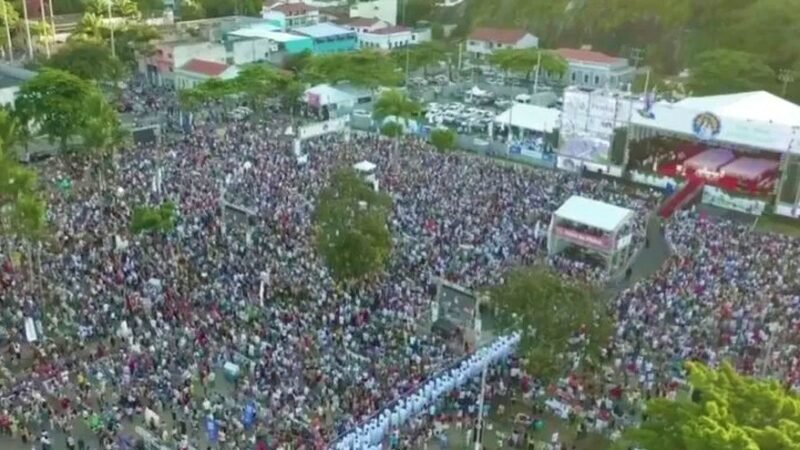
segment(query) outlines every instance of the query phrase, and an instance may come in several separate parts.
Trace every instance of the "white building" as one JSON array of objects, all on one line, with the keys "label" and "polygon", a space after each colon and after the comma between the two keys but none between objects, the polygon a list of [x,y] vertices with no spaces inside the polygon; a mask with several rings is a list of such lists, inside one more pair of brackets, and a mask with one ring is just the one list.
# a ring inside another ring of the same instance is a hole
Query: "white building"
[{"label": "white building", "polygon": [[185,89],[192,88],[205,81],[216,78],[224,80],[235,79],[239,71],[237,66],[216,62],[197,59],[192,59],[182,66],[175,70],[175,86],[179,89]]},{"label": "white building", "polygon": [[389,23],[376,18],[355,18],[346,23],[342,24],[342,26],[358,33],[369,33],[380,29],[390,27]]},{"label": "white building", "polygon": [[476,59],[484,59],[490,55],[496,50],[510,48],[516,49],[537,48],[539,41],[537,37],[523,30],[509,29],[483,28],[476,28],[470,35],[467,41],[466,49],[469,55]]},{"label": "white building", "polygon": [[377,18],[391,25],[396,25],[398,16],[398,0],[356,0],[350,7],[350,18]]},{"label": "white building", "polygon": [[34,77],[37,73],[25,69],[2,63],[0,63],[0,105],[7,106],[13,105],[21,84]]},{"label": "white building", "polygon": [[270,39],[262,38],[257,38],[253,39],[244,39],[231,42],[227,62],[236,65],[240,65],[269,60],[271,55],[279,50],[278,45]]},{"label": "white building", "polygon": [[265,6],[262,12],[262,17],[267,21],[283,30],[312,25],[316,24],[320,22],[320,14],[317,8],[302,2],[285,3],[281,2],[270,6]]},{"label": "white building", "polygon": [[555,51],[568,62],[568,70],[563,81],[570,85],[591,88],[625,89],[628,84],[633,82],[635,77],[635,68],[630,66],[627,59],[608,55],[600,52],[593,51],[588,48],[579,49],[561,48]]},{"label": "white building", "polygon": [[359,48],[372,48],[385,50],[389,50],[408,46],[414,44],[415,36],[412,29],[400,26],[392,26],[368,32],[362,32],[358,33]]}]

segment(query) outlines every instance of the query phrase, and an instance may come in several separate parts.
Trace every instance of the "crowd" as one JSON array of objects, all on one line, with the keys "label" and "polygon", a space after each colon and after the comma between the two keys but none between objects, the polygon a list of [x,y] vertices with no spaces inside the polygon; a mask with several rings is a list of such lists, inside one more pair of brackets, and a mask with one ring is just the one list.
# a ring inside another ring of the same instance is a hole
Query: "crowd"
[{"label": "crowd", "polygon": [[[183,449],[207,444],[202,428],[210,415],[220,427],[215,437],[221,448],[243,449],[256,440],[267,448],[322,449],[387,405],[422,386],[429,376],[461,356],[458,346],[420,330],[419,319],[428,314],[437,276],[470,288],[497,284],[507,268],[545,259],[540,227],[570,195],[583,195],[637,210],[639,231],[655,200],[610,182],[562,172],[527,169],[458,154],[440,154],[412,138],[400,145],[373,135],[328,135],[302,143],[309,162],[300,165],[293,152],[288,120],[275,116],[264,122],[215,120],[157,145],[126,149],[104,177],[56,158],[40,169],[48,188],[50,240],[33,246],[10,241],[1,249],[0,306],[3,345],[0,428],[18,438],[42,444],[88,425],[98,437],[85,448],[121,448],[120,436],[147,413],[159,416],[161,440]],[[800,355],[794,342],[798,323],[798,240],[754,233],[735,224],[687,214],[668,222],[666,232],[677,253],[656,276],[639,282],[616,298],[618,331],[607,355],[611,365],[625,375],[626,382],[653,395],[672,389],[682,361],[691,357],[713,363],[732,356],[744,371],[781,374],[790,384],[800,381]],[[367,159],[378,166],[381,189],[391,193],[395,207],[390,222],[396,244],[387,271],[366,281],[345,284],[334,281],[314,251],[311,219],[316,198],[333,169]],[[173,200],[181,212],[174,232],[131,236],[129,226],[133,207]],[[582,262],[560,257],[549,262],[568,275],[601,283],[603,271]],[[244,409],[254,402],[259,406],[255,423],[243,420]],[[561,390],[587,393],[567,380]],[[144,101],[142,108],[159,110],[161,103]]]},{"label": "crowd", "polygon": [[[419,332],[416,321],[429,312],[434,277],[442,277],[471,288],[498,283],[505,268],[543,258],[542,240],[534,228],[573,193],[602,199],[622,195],[615,183],[587,180],[573,174],[529,170],[458,155],[440,155],[421,142],[408,140],[395,152],[393,143],[373,136],[327,136],[303,143],[310,162],[300,166],[292,152],[292,137],[283,136],[289,121],[275,117],[257,126],[247,121],[225,122],[223,118],[156,146],[127,149],[117,156],[114,169],[101,176],[56,158],[41,168],[48,195],[51,240],[30,247],[9,243],[3,256],[2,285],[3,368],[1,412],[3,428],[29,441],[42,440],[42,429],[61,435],[89,424],[104,447],[118,445],[118,434],[147,410],[159,414],[165,439],[182,448],[201,445],[197,437],[209,413],[221,424],[218,439],[223,448],[240,448],[257,434],[273,447],[320,448],[392,400],[415,388],[437,369],[451,362],[460,352],[442,338]],[[373,279],[347,286],[333,280],[313,250],[311,217],[315,199],[334,168],[368,158],[380,167],[381,187],[392,194],[395,206],[391,224],[397,243],[387,272]],[[179,206],[180,218],[173,233],[134,236],[128,231],[133,207],[170,200]],[[259,419],[253,430],[241,423],[242,409],[252,400],[259,402]],[[219,368],[230,362],[242,371],[225,381]],[[600,270],[579,266],[578,275],[592,276]],[[650,206],[646,200],[630,200],[642,212]],[[224,203],[242,206],[256,214],[219,206]],[[38,340],[28,343],[32,329]]]}]

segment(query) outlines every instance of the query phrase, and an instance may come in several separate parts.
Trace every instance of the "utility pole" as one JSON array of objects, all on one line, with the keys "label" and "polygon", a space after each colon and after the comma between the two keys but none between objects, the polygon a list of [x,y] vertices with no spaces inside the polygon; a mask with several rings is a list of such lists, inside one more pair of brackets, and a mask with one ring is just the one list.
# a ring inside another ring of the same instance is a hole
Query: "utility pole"
[{"label": "utility pole", "polygon": [[23,0],[22,2],[25,24],[25,28],[27,41],[28,53],[29,58],[32,62],[34,56],[31,33],[30,28],[30,24],[28,14],[27,0]]},{"label": "utility pole", "polygon": [[540,70],[542,58],[542,50],[537,50],[537,59],[534,83],[533,91],[534,95],[538,93],[539,80],[540,74]]},{"label": "utility pole", "polygon": [[[43,30],[44,40],[46,55],[48,58],[51,56],[49,39],[50,39],[50,34],[47,29],[48,27],[48,22],[46,16],[45,5],[44,0],[40,0],[39,4],[40,6],[40,12],[41,22]],[[54,29],[50,30],[54,33]]]},{"label": "utility pole", "polygon": [[13,53],[13,48],[11,38],[10,25],[8,19],[8,6],[6,2],[2,0],[3,18],[5,24],[5,28],[8,50],[8,57],[10,62],[13,62],[14,58]]},{"label": "utility pole", "polygon": [[636,48],[632,48],[630,51],[630,58],[634,63],[634,68],[638,68],[640,63],[644,58],[644,49],[637,47]]},{"label": "utility pole", "polygon": [[110,36],[110,40],[111,50],[112,56],[116,57],[115,40],[115,24],[113,23],[112,12],[112,4],[113,0],[107,0],[107,13],[109,21]]},{"label": "utility pole", "polygon": [[[474,450],[481,450],[484,424],[484,408],[485,402],[486,380],[488,368],[488,364],[482,369],[479,400],[478,405],[478,414],[473,435],[474,446]],[[476,296],[473,314],[473,325],[475,336],[475,349],[479,348],[481,340],[482,328],[482,324],[480,314],[480,300]]]},{"label": "utility pole", "polygon": [[[406,41],[405,48],[405,86],[408,94],[408,90],[410,59],[410,43]],[[407,21],[407,10],[408,0],[404,0],[403,2],[402,21],[405,26],[407,26],[406,19]]]},{"label": "utility pole", "polygon": [[779,81],[781,81],[782,85],[781,96],[785,97],[787,90],[788,84],[795,82],[795,73],[790,69],[780,69],[778,76]]}]

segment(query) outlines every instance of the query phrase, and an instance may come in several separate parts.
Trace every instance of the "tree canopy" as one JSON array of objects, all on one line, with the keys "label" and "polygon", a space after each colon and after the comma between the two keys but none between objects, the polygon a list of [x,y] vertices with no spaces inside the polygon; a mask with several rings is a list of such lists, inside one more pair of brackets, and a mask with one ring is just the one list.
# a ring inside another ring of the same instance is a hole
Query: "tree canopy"
[{"label": "tree canopy", "polygon": [[546,379],[552,379],[565,374],[573,365],[574,355],[580,355],[584,370],[590,369],[598,363],[602,349],[607,345],[612,328],[612,321],[598,292],[590,286],[564,280],[547,267],[534,267],[515,270],[506,275],[504,283],[489,290],[491,304],[494,308],[498,325],[503,329],[520,331],[522,335],[520,350],[527,361],[530,372]]},{"label": "tree canopy", "polygon": [[125,70],[119,59],[113,56],[108,45],[96,40],[71,40],[63,46],[45,62],[46,66],[71,73],[85,80],[100,81],[113,81],[121,79]]},{"label": "tree canopy", "polygon": [[391,210],[391,198],[383,193],[376,192],[351,169],[343,169],[334,173],[327,188],[321,194],[315,212],[315,221],[317,229],[316,238],[318,252],[325,260],[330,270],[337,278],[347,280],[356,280],[382,270],[391,252],[392,240],[388,225],[388,221]]},{"label": "tree canopy", "polygon": [[391,56],[385,53],[368,49],[364,49],[359,51],[321,55],[314,55],[309,58],[303,71],[303,78],[310,83],[336,83],[346,81],[358,86],[369,88],[373,88],[381,86],[398,86],[403,78],[403,74],[399,70]]},{"label": "tree canopy", "polygon": [[[548,47],[578,47],[590,43],[595,49],[624,57],[631,57],[633,48],[642,50],[643,60],[639,63],[648,65],[661,75],[673,75],[690,66],[698,55],[718,49],[728,49],[762,56],[761,60],[776,73],[785,68],[792,68],[800,59],[800,42],[794,38],[800,30],[800,0],[679,0],[668,2],[652,0],[607,0],[601,1],[570,0],[473,0],[463,10],[464,21],[470,26],[484,25],[527,29],[540,38],[542,45]],[[770,80],[762,89],[774,89],[774,80]],[[797,102],[800,98],[789,97]]]},{"label": "tree canopy", "polygon": [[50,139],[59,141],[62,151],[66,150],[68,139],[78,134],[88,119],[87,113],[84,107],[84,102],[99,92],[92,84],[70,73],[55,69],[44,69],[35,76],[21,85],[15,101],[15,110],[24,123],[32,122],[37,124],[44,133],[48,135]]},{"label": "tree canopy", "polygon": [[541,64],[540,72],[547,72],[562,75],[566,72],[568,65],[565,59],[555,52],[537,49],[524,49],[506,48],[497,50],[490,56],[490,62],[494,65],[504,70],[522,75],[528,80],[535,72],[537,64]]},{"label": "tree canopy", "polygon": [[134,209],[131,217],[130,228],[131,232],[135,234],[154,233],[168,233],[174,229],[177,221],[177,210],[175,204],[168,201],[156,206],[139,206]]},{"label": "tree canopy", "polygon": [[646,417],[640,427],[626,431],[620,444],[619,449],[634,445],[649,450],[703,450],[710,449],[733,450],[800,450],[800,396],[787,390],[776,381],[761,380],[740,375],[728,364],[724,364],[717,370],[698,364],[690,363],[688,367],[689,373],[689,383],[693,391],[691,398],[679,398],[674,401],[661,398],[650,400],[647,404]]},{"label": "tree canopy", "polygon": [[716,95],[737,92],[751,91],[764,89],[775,90],[778,82],[776,73],[757,55],[734,50],[720,49],[702,53],[697,56],[690,66],[690,78],[687,85],[693,95]]},{"label": "tree canopy", "polygon": [[438,128],[431,131],[430,140],[431,144],[440,151],[446,151],[454,149],[456,147],[457,139],[457,134],[453,130],[445,128]]}]

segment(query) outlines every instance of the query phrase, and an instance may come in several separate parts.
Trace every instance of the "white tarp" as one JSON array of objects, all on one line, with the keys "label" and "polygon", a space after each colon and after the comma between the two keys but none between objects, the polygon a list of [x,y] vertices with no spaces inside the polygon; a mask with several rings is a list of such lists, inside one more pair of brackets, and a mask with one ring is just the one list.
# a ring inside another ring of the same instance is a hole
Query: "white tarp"
[{"label": "white tarp", "polygon": [[734,94],[698,97],[691,97],[677,102],[675,105],[695,110],[711,112],[725,118],[739,119],[749,121],[766,122],[791,126],[800,126],[800,106],[765,91],[754,91]]},{"label": "white tarp", "polygon": [[554,213],[556,217],[582,224],[605,231],[610,232],[616,229],[630,217],[635,214],[632,210],[603,202],[579,196],[572,196]]},{"label": "white tarp", "polygon": [[515,103],[507,110],[497,116],[494,120],[495,124],[515,127],[528,130],[548,133],[559,127],[560,114],[559,110],[527,104]]}]

